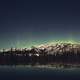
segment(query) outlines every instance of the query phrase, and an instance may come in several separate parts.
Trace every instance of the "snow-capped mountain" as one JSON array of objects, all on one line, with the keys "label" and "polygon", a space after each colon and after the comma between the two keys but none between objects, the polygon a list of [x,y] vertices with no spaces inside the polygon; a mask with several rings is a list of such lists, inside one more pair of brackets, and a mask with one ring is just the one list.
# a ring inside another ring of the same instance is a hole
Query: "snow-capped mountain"
[{"label": "snow-capped mountain", "polygon": [[45,52],[48,54],[53,54],[57,53],[62,54],[64,52],[69,52],[74,51],[75,52],[80,51],[80,45],[78,44],[64,43],[59,43],[61,44],[57,44],[45,45],[41,45],[37,47],[31,48],[33,49],[37,52],[39,53],[42,49],[44,53]]}]

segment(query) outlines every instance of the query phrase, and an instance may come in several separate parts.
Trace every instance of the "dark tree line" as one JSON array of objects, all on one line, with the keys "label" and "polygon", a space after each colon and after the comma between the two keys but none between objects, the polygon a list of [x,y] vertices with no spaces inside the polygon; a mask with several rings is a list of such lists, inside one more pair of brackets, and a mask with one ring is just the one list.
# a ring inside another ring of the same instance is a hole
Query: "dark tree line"
[{"label": "dark tree line", "polygon": [[55,64],[53,63],[62,64],[80,64],[80,53],[78,50],[76,54],[74,50],[70,51],[65,51],[61,53],[57,52],[55,54],[51,54],[45,51],[47,50],[43,49],[44,50],[41,49],[38,53],[34,48],[30,50],[22,50],[24,51],[17,50],[13,51],[12,48],[10,51],[6,51],[0,52],[0,65],[19,65],[17,64],[26,65],[32,65],[41,64],[39,65],[45,64],[43,65],[50,64]]}]

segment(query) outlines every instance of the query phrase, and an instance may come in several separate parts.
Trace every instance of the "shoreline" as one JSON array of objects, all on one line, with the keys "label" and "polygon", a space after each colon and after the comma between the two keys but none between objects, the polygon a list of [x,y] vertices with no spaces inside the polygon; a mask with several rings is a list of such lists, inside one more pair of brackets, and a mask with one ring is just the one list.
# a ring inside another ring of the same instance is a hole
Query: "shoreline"
[{"label": "shoreline", "polygon": [[80,64],[78,65],[73,64],[75,65],[68,65],[70,64],[66,65],[62,65],[58,64],[56,65],[33,65],[35,66],[29,65],[0,65],[0,69],[2,67],[6,68],[6,67],[19,68],[28,68],[41,69],[70,69],[68,70],[73,69],[80,69]]}]

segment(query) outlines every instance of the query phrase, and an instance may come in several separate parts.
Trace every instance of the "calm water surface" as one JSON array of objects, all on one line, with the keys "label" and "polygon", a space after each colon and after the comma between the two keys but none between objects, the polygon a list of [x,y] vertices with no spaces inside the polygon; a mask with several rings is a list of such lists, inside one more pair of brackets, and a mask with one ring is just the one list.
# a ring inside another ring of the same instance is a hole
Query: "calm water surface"
[{"label": "calm water surface", "polygon": [[10,66],[0,66],[0,80],[35,80],[33,79],[38,80],[80,80],[80,69],[79,68],[73,69],[60,69],[46,68],[38,68],[32,67],[34,68],[30,67],[31,68],[22,66],[15,66],[17,67],[13,66],[12,67]]}]

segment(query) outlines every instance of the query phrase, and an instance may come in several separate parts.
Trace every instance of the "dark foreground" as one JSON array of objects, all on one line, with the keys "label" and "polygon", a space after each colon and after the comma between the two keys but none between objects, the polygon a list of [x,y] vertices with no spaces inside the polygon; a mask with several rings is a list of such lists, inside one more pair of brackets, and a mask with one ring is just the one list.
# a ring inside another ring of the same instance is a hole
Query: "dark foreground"
[{"label": "dark foreground", "polygon": [[15,49],[11,48],[11,49],[7,51],[6,51],[4,48],[2,52],[0,52],[0,65],[32,65],[32,66],[37,64],[40,65],[52,65],[59,64],[64,66],[67,65],[72,65],[70,66],[74,65],[79,66],[80,64],[80,44],[71,44],[66,43],[62,44],[59,44],[48,46],[39,47],[39,48],[34,47],[30,49],[25,49],[27,48],[23,49]]},{"label": "dark foreground", "polygon": [[57,55],[53,54],[47,54],[43,52],[44,53],[38,54],[33,52],[31,53],[23,52],[25,53],[21,52],[17,51],[19,52],[14,53],[16,52],[4,52],[0,53],[0,65],[32,65],[33,66],[37,64],[42,65],[49,65],[47,64],[52,65],[57,64],[66,65],[70,64],[71,65],[80,65],[80,53],[75,54],[74,52],[65,52],[61,54],[57,53],[55,54]]},{"label": "dark foreground", "polygon": [[52,69],[46,68],[31,68],[30,66],[30,68],[22,66],[17,66],[15,67],[11,66],[13,67],[9,66],[0,66],[0,80],[80,80],[80,69],[76,68],[68,69],[54,69],[50,68]]}]

